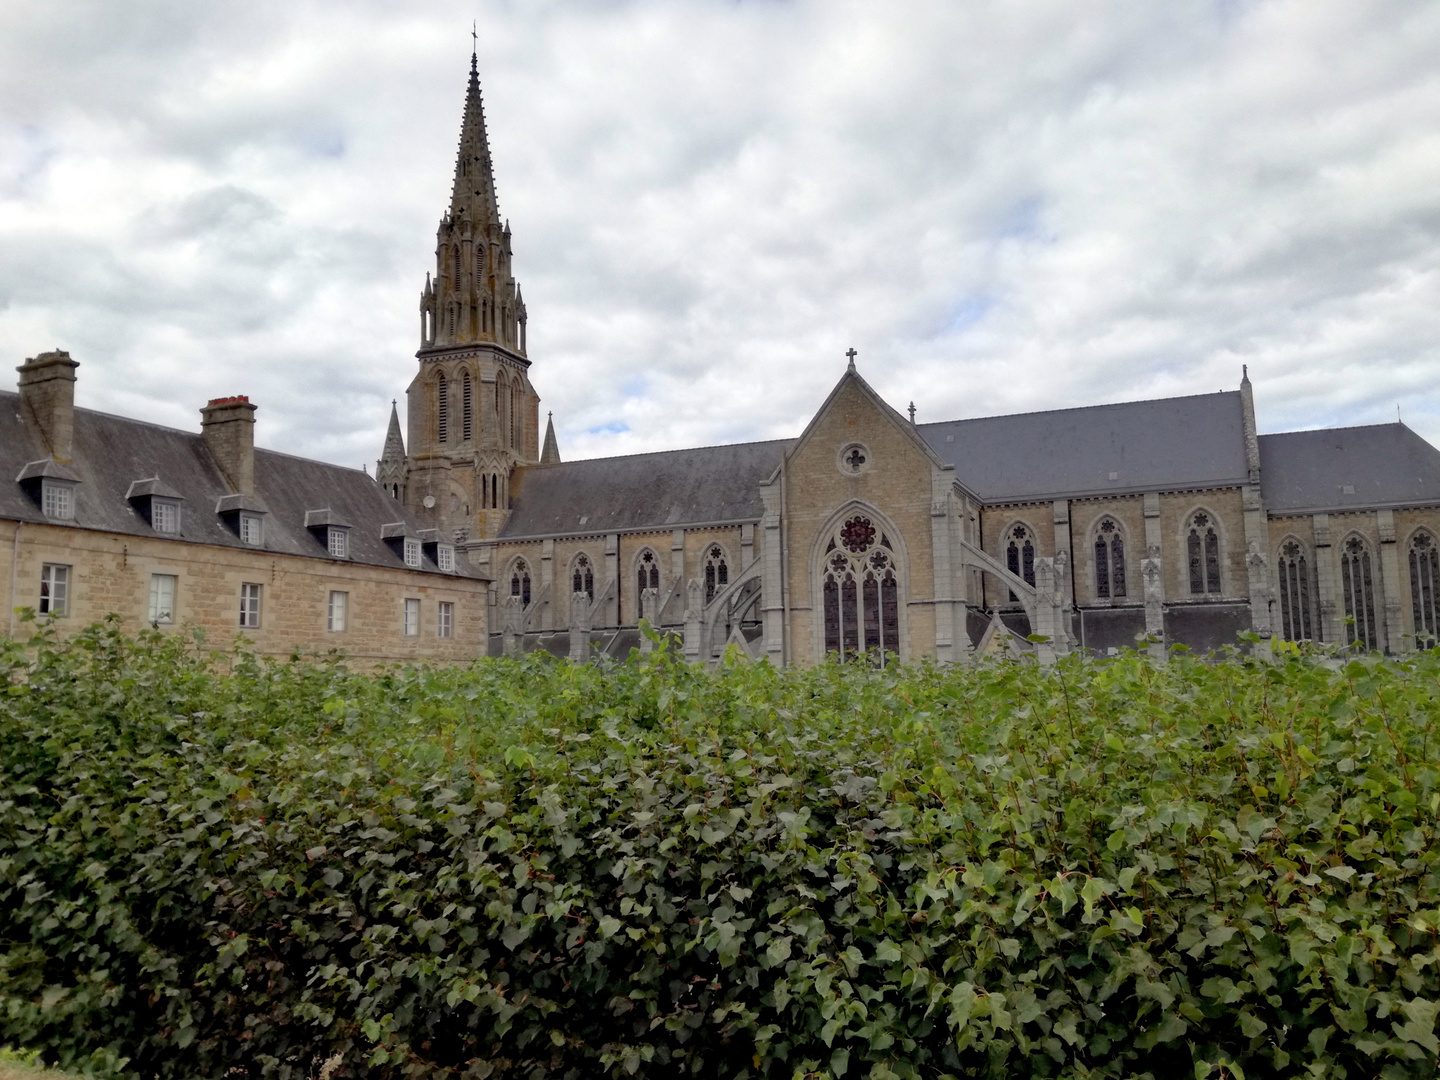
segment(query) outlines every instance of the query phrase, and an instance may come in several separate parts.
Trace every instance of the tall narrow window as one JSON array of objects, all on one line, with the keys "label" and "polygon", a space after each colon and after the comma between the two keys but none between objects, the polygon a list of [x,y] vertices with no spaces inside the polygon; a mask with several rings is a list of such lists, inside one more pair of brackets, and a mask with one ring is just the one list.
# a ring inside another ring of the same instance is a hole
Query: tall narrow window
[{"label": "tall narrow window", "polygon": [[587,555],[582,554],[577,557],[572,574],[572,593],[584,593],[591,603],[594,599],[594,579],[593,568]]},{"label": "tall narrow window", "polygon": [[705,584],[705,603],[710,603],[718,593],[723,591],[728,584],[728,567],[723,550],[717,544],[707,551],[704,574]]},{"label": "tall narrow window", "polygon": [[1126,594],[1126,573],[1123,536],[1115,519],[1105,518],[1098,524],[1094,546],[1096,596],[1100,599],[1124,598]]},{"label": "tall narrow window", "polygon": [[437,638],[453,638],[454,613],[454,603],[442,601],[437,604]]},{"label": "tall narrow window", "polygon": [[660,582],[658,564],[654,552],[647,549],[641,555],[637,563],[637,583],[638,591],[642,593],[648,589],[658,590]]},{"label": "tall narrow window", "polygon": [[466,371],[463,376],[462,393],[462,429],[461,438],[465,441],[471,441],[473,429],[472,418],[472,382],[470,373]]},{"label": "tall narrow window", "polygon": [[510,595],[521,598],[522,606],[528,607],[531,600],[531,579],[527,563],[522,559],[518,559],[513,567],[510,582]]},{"label": "tall narrow window", "polygon": [[255,629],[260,626],[261,612],[261,600],[262,586],[257,583],[242,583],[240,597],[239,627],[249,629]]},{"label": "tall narrow window", "polygon": [[447,381],[442,373],[437,378],[436,388],[437,394],[437,441],[444,444],[448,439],[448,392]]},{"label": "tall narrow window", "polygon": [[1218,534],[1209,515],[1200,511],[1192,516],[1186,539],[1190,589],[1191,595],[1220,594],[1221,588]]},{"label": "tall narrow window", "polygon": [[329,594],[327,612],[327,629],[331,632],[342,632],[346,629],[348,602],[348,593],[341,591],[331,591]]},{"label": "tall narrow window", "polygon": [[153,626],[173,624],[175,617],[175,600],[177,576],[168,574],[151,574],[148,620]]},{"label": "tall narrow window", "polygon": [[42,564],[42,571],[38,613],[62,618],[68,614],[68,590],[70,566],[58,564]]},{"label": "tall narrow window", "polygon": [[1368,547],[1359,536],[1351,536],[1342,546],[1341,563],[1342,586],[1347,622],[1347,642],[1374,652],[1378,647],[1378,630],[1376,621],[1371,557]]},{"label": "tall narrow window", "polygon": [[520,385],[517,383],[512,385],[511,396],[511,447],[519,450],[522,440],[523,416],[523,396]]},{"label": "tall narrow window", "polygon": [[453,271],[455,282],[457,286],[461,275],[461,254],[458,245],[453,247]]},{"label": "tall narrow window", "polygon": [[1313,638],[1310,605],[1310,576],[1305,549],[1294,539],[1282,545],[1277,562],[1282,635],[1285,640],[1294,641],[1309,640]]},{"label": "tall narrow window", "polygon": [[420,600],[416,598],[405,598],[403,602],[403,609],[402,632],[404,636],[418,636],[420,623]]},{"label": "tall narrow window", "polygon": [[[1015,524],[1010,529],[1006,546],[1006,561],[1008,570],[1031,586],[1035,584],[1034,564],[1035,550],[1032,533],[1028,527],[1023,524]],[[1010,603],[1017,602],[1018,598],[1012,589],[1009,594]]]},{"label": "tall narrow window", "polygon": [[899,653],[899,591],[893,552],[886,538],[879,535],[868,518],[858,517],[847,520],[829,544],[821,570],[824,650],[850,660],[862,656],[876,665],[885,664],[887,656]]},{"label": "tall narrow window", "polygon": [[422,545],[420,539],[405,537],[403,543],[403,560],[407,566],[414,568],[420,567],[422,563]]},{"label": "tall narrow window", "polygon": [[1434,648],[1440,638],[1440,600],[1437,596],[1437,581],[1440,577],[1440,553],[1434,538],[1428,533],[1422,532],[1415,535],[1410,543],[1409,562],[1415,639],[1418,648]]}]

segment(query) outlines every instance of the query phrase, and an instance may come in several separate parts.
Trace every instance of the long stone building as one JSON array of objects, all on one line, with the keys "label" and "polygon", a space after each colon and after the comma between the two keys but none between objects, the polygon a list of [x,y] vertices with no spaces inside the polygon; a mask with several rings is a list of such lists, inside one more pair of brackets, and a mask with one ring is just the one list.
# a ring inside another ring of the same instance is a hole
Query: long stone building
[{"label": "long stone building", "polygon": [[959,661],[978,648],[1021,648],[1030,634],[1042,659],[1077,648],[1101,652],[1147,640],[1156,650],[1178,642],[1203,651],[1235,642],[1240,631],[1398,651],[1435,641],[1440,567],[1440,451],[1397,424],[1260,435],[1248,376],[1231,392],[918,425],[880,399],[851,362],[803,432],[792,439],[561,463],[552,425],[542,435],[526,344],[527,312],[511,269],[511,231],[499,214],[478,78],[473,56],[451,201],[436,233],[435,268],[421,292],[419,369],[408,390],[408,452],[395,414],[376,476],[416,519],[457,543],[490,586],[488,651],[543,649],[576,658],[648,645],[637,629],[642,619],[681,638],[689,658],[711,662],[729,645],[779,664],[814,663],[831,654]]}]

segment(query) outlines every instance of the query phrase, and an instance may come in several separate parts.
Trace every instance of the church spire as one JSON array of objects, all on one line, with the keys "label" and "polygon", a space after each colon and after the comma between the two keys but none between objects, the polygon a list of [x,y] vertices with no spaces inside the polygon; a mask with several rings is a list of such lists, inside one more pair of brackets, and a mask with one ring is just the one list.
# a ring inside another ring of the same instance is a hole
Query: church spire
[{"label": "church spire", "polygon": [[407,464],[405,446],[401,431],[396,402],[392,400],[392,412],[381,458],[377,461],[376,480],[384,489],[398,499],[402,498],[405,484]]},{"label": "church spire", "polygon": [[547,415],[547,428],[539,463],[543,465],[559,464],[561,460],[558,449],[558,445],[553,424],[553,412]]},{"label": "church spire", "polygon": [[455,220],[465,219],[488,225],[498,225],[500,221],[482,97],[479,83],[476,53],[472,51],[472,56],[453,185],[450,215]]}]

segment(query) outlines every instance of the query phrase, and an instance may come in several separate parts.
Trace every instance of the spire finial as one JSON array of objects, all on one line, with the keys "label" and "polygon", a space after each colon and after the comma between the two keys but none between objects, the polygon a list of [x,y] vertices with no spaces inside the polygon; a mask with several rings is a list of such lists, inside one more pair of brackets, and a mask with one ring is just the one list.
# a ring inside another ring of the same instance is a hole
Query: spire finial
[{"label": "spire finial", "polygon": [[477,25],[476,21],[472,20],[472,56],[471,75],[478,75],[477,64],[478,38]]},{"label": "spire finial", "polygon": [[908,407],[909,419],[913,426],[915,422],[916,407],[914,402],[912,399]]},{"label": "spire finial", "polygon": [[856,368],[855,363],[855,357],[858,355],[856,350],[852,347],[845,353],[848,359],[848,372],[855,372]]}]

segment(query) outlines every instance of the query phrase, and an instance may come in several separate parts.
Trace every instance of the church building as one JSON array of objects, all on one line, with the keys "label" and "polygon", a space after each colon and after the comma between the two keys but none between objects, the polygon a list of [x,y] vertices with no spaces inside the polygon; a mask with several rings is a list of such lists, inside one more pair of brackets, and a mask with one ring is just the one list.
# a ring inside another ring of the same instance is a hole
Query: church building
[{"label": "church building", "polygon": [[1203,652],[1236,642],[1240,632],[1397,652],[1435,644],[1440,612],[1440,452],[1401,423],[1259,435],[1251,385],[1244,373],[1235,391],[919,425],[882,399],[861,375],[854,354],[805,429],[792,438],[562,463],[552,424],[542,433],[526,347],[527,310],[512,271],[510,226],[499,215],[478,77],[473,56],[451,200],[437,231],[434,272],[420,293],[418,371],[407,392],[408,450],[394,413],[376,479],[422,525],[452,539],[490,584],[487,651],[493,655],[541,649],[576,659],[651,647],[640,621],[677,638],[692,662],[714,662],[730,646],[780,665],[817,663],[828,656],[962,661],[979,650],[1034,651],[1043,662],[1077,649],[1100,653],[1142,643],[1157,652],[1178,643]]}]

